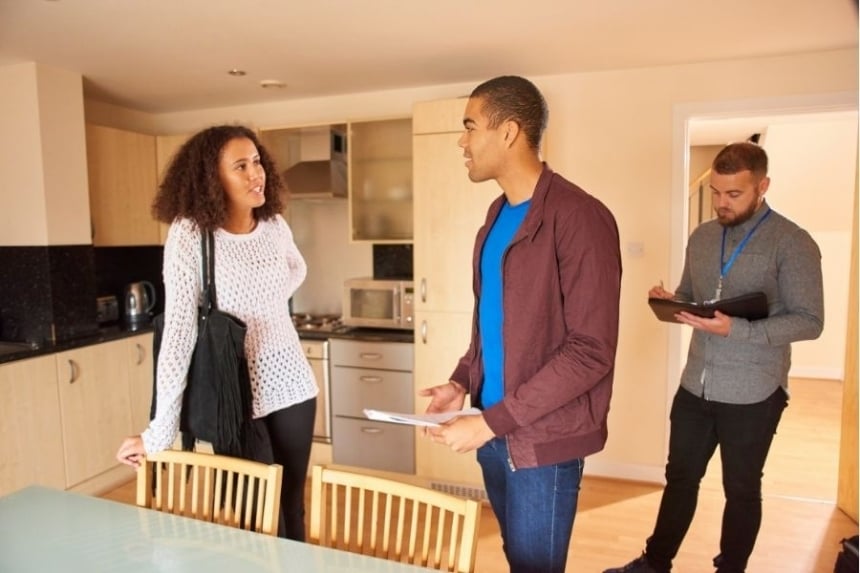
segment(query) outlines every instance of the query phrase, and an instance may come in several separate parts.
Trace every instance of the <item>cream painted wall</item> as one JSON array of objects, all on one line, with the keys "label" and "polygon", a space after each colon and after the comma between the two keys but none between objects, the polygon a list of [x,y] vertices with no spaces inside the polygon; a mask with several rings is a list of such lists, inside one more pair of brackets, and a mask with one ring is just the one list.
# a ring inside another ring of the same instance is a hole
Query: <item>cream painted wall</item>
[{"label": "cream painted wall", "polygon": [[[659,481],[663,472],[667,426],[667,390],[678,383],[670,379],[670,327],[655,320],[645,302],[647,289],[661,279],[671,285],[681,261],[672,261],[683,245],[673,245],[673,224],[683,206],[676,205],[673,168],[674,120],[677,107],[699,102],[856,92],[858,83],[856,49],[769,58],[715,62],[653,68],[532,78],[545,94],[551,109],[548,136],[552,143],[545,156],[552,167],[604,201],[615,214],[619,224],[624,268],[621,308],[621,330],[616,367],[616,383],[610,416],[607,450],[589,459],[586,466],[589,473]],[[158,133],[184,133],[215,122],[240,120],[258,126],[270,127],[408,115],[413,102],[467,94],[483,77],[470,83],[200,111],[146,117],[88,101],[87,120]]]},{"label": "cream painted wall", "polygon": [[350,243],[348,228],[348,205],[345,199],[292,201],[287,217],[297,245],[308,264],[308,273],[305,281],[293,297],[293,308],[295,312],[318,314],[342,314],[342,289],[345,278],[372,276],[372,246],[365,243]]},{"label": "cream painted wall", "polygon": [[833,119],[810,120],[769,125],[762,143],[770,158],[769,172],[772,182],[766,198],[773,208],[809,231],[821,248],[825,296],[825,327],[820,339],[795,343],[792,348],[792,376],[842,379],[845,360],[845,341],[847,329],[848,279],[853,207],[853,195],[857,163],[857,113]]},{"label": "cream painted wall", "polygon": [[0,246],[32,246],[86,244],[90,243],[88,187],[83,109],[82,79],[79,74],[34,63],[0,66],[0,139],[0,166],[4,175],[0,183],[0,195],[3,207],[0,211]]}]

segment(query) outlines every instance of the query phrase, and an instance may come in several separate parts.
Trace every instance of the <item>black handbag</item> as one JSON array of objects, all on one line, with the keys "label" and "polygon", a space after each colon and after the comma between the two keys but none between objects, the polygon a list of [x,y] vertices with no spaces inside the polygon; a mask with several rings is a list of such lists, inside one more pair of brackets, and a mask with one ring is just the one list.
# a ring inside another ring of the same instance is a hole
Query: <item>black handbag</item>
[{"label": "black handbag", "polygon": [[[227,313],[218,310],[214,277],[214,234],[210,231],[201,235],[203,291],[201,304],[198,308],[198,335],[187,375],[187,382],[183,397],[180,419],[183,450],[193,450],[195,441],[200,439],[211,443],[216,453],[249,458],[253,455],[251,441],[252,399],[248,366],[244,345],[246,326],[243,321]],[[154,318],[153,352],[155,373],[150,419],[155,417],[157,392],[156,387],[158,357],[165,318],[161,314]]]}]

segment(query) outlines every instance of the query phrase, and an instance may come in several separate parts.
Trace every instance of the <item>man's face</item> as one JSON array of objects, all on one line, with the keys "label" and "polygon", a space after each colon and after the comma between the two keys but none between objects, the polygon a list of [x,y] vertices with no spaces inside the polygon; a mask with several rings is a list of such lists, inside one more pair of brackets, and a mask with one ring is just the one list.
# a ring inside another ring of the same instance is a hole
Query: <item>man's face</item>
[{"label": "man's face", "polygon": [[465,109],[463,122],[465,130],[458,141],[458,145],[463,148],[470,180],[474,182],[480,182],[499,177],[500,167],[504,159],[505,142],[501,129],[489,127],[489,118],[483,113],[483,98],[469,98]]},{"label": "man's face", "polygon": [[758,208],[769,185],[769,177],[758,178],[747,169],[733,174],[720,174],[712,171],[710,177],[713,207],[720,224],[727,227],[736,226],[750,219]]}]

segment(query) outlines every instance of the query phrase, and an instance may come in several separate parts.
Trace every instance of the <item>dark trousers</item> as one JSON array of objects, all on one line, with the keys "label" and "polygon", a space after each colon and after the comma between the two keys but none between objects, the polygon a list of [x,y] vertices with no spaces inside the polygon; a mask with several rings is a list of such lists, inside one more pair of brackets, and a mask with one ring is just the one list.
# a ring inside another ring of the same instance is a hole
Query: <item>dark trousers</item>
[{"label": "dark trousers", "polygon": [[253,442],[254,460],[269,464],[278,462],[283,468],[280,515],[278,536],[305,542],[304,511],[305,484],[313,436],[314,421],[316,410],[316,397],[307,401],[273,412],[263,418],[255,420],[252,426],[252,435],[248,438]]},{"label": "dark trousers", "polygon": [[743,573],[754,545],[761,522],[761,481],[764,464],[783,410],[787,404],[787,395],[781,387],[767,399],[756,404],[740,405],[707,401],[680,387],[672,404],[669,455],[666,471],[666,483],[654,531],[646,546],[647,559],[657,571],[668,571],[694,516],[700,483],[715,449],[719,444],[726,501],[723,514],[719,557],[714,561],[720,573]]}]

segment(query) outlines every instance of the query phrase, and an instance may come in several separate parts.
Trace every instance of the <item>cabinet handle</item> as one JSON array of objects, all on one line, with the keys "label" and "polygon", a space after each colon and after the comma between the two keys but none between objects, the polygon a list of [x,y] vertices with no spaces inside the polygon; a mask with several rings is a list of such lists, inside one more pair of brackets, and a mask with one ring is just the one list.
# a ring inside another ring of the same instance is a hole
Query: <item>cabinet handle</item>
[{"label": "cabinet handle", "polygon": [[70,374],[69,383],[71,384],[76,382],[79,376],[79,368],[77,364],[74,360],[69,359],[68,362],[70,369]]},{"label": "cabinet handle", "polygon": [[426,278],[422,278],[420,282],[420,288],[419,290],[420,294],[421,302],[424,303],[426,302],[427,296]]},{"label": "cabinet handle", "polygon": [[420,333],[422,341],[423,344],[427,344],[427,332],[428,328],[426,320],[422,320],[421,326],[420,329]]},{"label": "cabinet handle", "polygon": [[363,382],[373,383],[377,383],[382,382],[382,377],[378,376],[372,376],[369,375],[365,376],[360,376],[360,380]]},{"label": "cabinet handle", "polygon": [[138,343],[136,343],[136,347],[138,352],[138,358],[136,364],[136,365],[140,366],[139,365],[143,364],[145,357],[145,351],[142,345]]},{"label": "cabinet handle", "polygon": [[366,360],[378,360],[382,358],[382,354],[378,353],[368,353],[364,352],[366,353],[361,353],[360,352],[359,357]]},{"label": "cabinet handle", "polygon": [[361,430],[363,433],[370,434],[377,434],[382,433],[382,429],[371,427],[362,427]]}]

